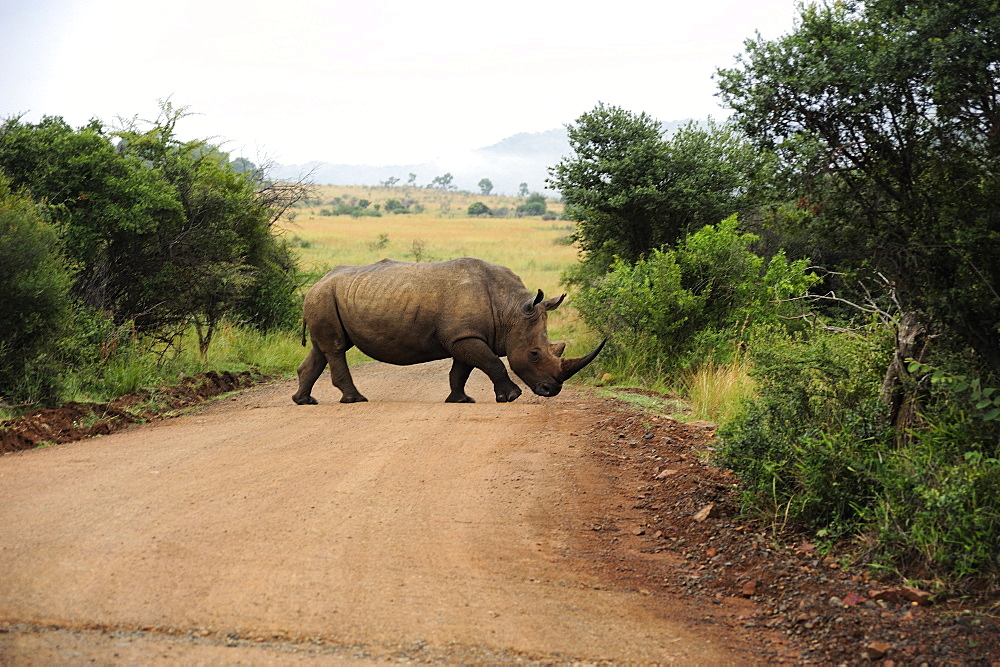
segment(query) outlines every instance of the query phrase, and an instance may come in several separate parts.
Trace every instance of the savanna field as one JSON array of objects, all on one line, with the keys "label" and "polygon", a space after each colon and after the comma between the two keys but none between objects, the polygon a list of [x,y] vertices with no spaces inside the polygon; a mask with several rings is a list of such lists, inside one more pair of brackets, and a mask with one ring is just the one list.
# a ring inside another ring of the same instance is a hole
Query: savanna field
[{"label": "savanna field", "polygon": [[[292,210],[290,218],[279,223],[285,237],[300,257],[300,268],[310,283],[339,264],[362,265],[388,258],[404,261],[440,261],[463,257],[475,257],[511,268],[531,291],[541,289],[550,297],[567,291],[561,284],[562,275],[578,261],[578,250],[570,241],[574,223],[559,219],[563,206],[551,198],[546,204],[551,220],[543,220],[541,216],[521,217],[473,217],[466,214],[470,205],[480,201],[495,211],[506,208],[511,216],[524,199],[409,187],[317,186],[305,205]],[[549,319],[550,339],[568,341],[568,354],[585,353],[593,339],[568,303],[551,313]],[[381,216],[323,215],[337,198],[344,202],[369,200],[368,211],[380,206]],[[423,211],[403,214],[385,212],[385,203],[392,199],[416,202],[410,206]]]}]

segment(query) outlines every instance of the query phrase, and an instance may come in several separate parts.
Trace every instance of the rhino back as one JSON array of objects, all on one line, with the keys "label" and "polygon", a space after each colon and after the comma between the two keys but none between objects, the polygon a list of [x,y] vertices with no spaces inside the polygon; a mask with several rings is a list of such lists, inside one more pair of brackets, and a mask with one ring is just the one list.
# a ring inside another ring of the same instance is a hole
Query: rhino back
[{"label": "rhino back", "polygon": [[405,365],[449,357],[451,344],[464,338],[475,337],[484,339],[498,354],[503,354],[503,323],[507,311],[531,296],[518,277],[508,269],[472,257],[434,263],[411,263],[387,260],[364,266],[341,266],[332,271],[320,282],[327,282],[343,327],[354,344],[365,354],[384,362]]}]

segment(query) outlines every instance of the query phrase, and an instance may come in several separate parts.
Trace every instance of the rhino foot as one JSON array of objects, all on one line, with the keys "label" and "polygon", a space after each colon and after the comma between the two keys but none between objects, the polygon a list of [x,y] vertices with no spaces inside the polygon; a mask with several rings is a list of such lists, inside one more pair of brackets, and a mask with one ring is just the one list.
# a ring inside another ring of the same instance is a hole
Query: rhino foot
[{"label": "rhino foot", "polygon": [[475,403],[475,400],[471,397],[463,393],[457,395],[453,393],[446,398],[446,403]]},{"label": "rhino foot", "polygon": [[315,398],[310,395],[304,396],[306,397],[301,398],[297,396],[292,396],[293,400],[296,404],[303,405],[315,405],[319,403]]},{"label": "rhino foot", "polygon": [[520,396],[522,392],[520,388],[513,384],[507,389],[498,389],[496,392],[496,401],[500,403],[511,402],[515,400]]},{"label": "rhino foot", "polygon": [[353,394],[344,394],[340,401],[342,403],[368,402],[368,399],[359,393],[355,393]]}]

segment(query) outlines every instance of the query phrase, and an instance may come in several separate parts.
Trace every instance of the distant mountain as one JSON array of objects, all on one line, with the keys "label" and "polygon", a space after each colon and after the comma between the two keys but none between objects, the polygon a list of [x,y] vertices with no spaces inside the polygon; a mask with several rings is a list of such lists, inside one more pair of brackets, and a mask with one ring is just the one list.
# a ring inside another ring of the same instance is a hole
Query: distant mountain
[{"label": "distant mountain", "polygon": [[[316,161],[297,165],[275,165],[269,174],[275,179],[298,179],[311,172],[311,181],[318,184],[351,185],[376,185],[391,178],[399,178],[398,185],[405,185],[410,173],[416,174],[416,185],[425,186],[434,178],[449,173],[453,175],[453,185],[462,190],[477,192],[479,180],[487,177],[493,184],[493,194],[516,195],[521,183],[527,183],[529,190],[541,192],[547,196],[559,196],[558,192],[546,188],[545,179],[549,177],[548,169],[558,163],[571,152],[565,127],[536,133],[520,133],[504,139],[494,145],[438,158],[424,163],[386,166],[331,164]],[[688,121],[675,121],[663,124],[668,134]]]},{"label": "distant mountain", "polygon": [[492,146],[441,157],[422,163],[384,166],[332,164],[317,161],[291,165],[274,165],[269,174],[274,178],[297,179],[311,172],[310,180],[318,184],[355,185],[376,185],[391,178],[399,178],[398,185],[405,185],[410,173],[416,174],[416,184],[424,187],[435,178],[451,172],[453,185],[462,190],[477,192],[480,179],[487,178],[493,183],[493,194],[516,194],[521,183],[527,183],[530,191],[538,191],[550,196],[558,196],[557,192],[545,189],[548,167],[557,164],[570,150],[565,128],[560,128],[538,133],[522,133],[507,138]]}]

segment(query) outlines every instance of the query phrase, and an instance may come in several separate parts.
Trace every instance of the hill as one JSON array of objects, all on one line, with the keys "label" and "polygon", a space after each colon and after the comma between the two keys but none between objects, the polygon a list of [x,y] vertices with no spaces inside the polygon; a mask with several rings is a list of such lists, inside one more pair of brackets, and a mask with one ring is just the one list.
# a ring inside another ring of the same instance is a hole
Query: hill
[{"label": "hill", "polygon": [[[310,181],[319,184],[354,185],[377,185],[396,177],[399,185],[406,185],[410,174],[416,174],[415,185],[426,186],[433,178],[449,173],[453,176],[453,185],[460,190],[479,192],[478,182],[486,177],[494,184],[493,195],[515,195],[521,183],[527,183],[529,190],[540,192],[548,197],[558,197],[560,193],[546,188],[545,180],[548,176],[548,170],[571,152],[565,127],[541,132],[516,134],[490,146],[438,157],[421,163],[384,166],[337,164],[315,161],[302,164],[276,165],[271,170],[271,177],[282,179],[298,179],[311,172]],[[670,132],[688,121],[664,122],[665,129]]]}]

